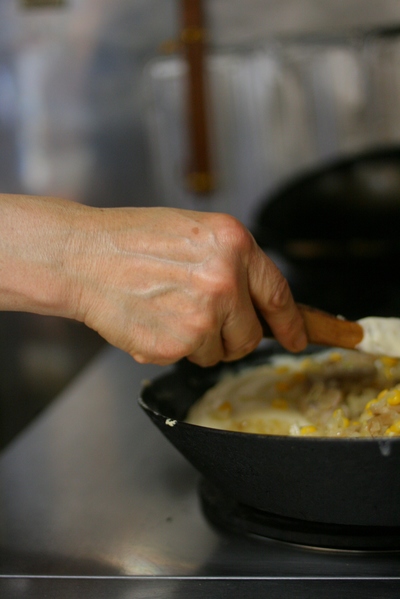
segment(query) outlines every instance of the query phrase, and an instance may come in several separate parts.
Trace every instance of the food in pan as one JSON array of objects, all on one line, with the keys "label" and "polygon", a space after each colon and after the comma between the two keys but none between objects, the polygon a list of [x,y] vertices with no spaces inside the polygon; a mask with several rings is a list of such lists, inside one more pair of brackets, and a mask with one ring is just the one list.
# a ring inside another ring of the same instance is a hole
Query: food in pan
[{"label": "food in pan", "polygon": [[346,437],[389,437],[400,436],[400,359],[388,357],[378,357],[349,350],[333,350],[300,357],[277,356],[267,364],[226,376],[193,405],[185,420],[190,423],[213,428],[250,433],[299,436]]}]

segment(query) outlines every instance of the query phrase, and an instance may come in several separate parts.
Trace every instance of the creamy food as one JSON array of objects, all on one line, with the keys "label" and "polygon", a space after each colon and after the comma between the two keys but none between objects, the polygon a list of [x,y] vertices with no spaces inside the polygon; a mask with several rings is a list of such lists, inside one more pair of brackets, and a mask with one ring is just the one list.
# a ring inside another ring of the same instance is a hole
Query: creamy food
[{"label": "creamy food", "polygon": [[220,429],[250,433],[301,436],[356,437],[387,437],[400,436],[400,360],[386,356],[378,357],[349,350],[335,350],[322,352],[305,357],[279,356],[267,364],[249,369],[237,374],[227,376],[213,387],[190,409],[186,421],[193,424]]},{"label": "creamy food", "polygon": [[363,327],[364,336],[362,341],[355,347],[361,351],[377,355],[385,355],[400,358],[400,319],[396,318],[367,317],[356,321]]}]

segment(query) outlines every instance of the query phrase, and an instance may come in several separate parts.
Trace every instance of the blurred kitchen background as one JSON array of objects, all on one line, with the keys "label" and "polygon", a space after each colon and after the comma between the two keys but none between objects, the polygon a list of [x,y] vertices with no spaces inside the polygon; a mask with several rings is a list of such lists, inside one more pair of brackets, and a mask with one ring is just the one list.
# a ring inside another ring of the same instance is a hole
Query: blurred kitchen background
[{"label": "blurred kitchen background", "polygon": [[[207,32],[206,72],[212,165],[215,172],[215,190],[201,195],[188,190],[185,170],[190,143],[187,130],[185,96],[188,68],[179,43],[182,25],[181,0],[0,0],[0,192],[59,196],[98,206],[143,206],[162,205],[230,212],[255,231],[260,210],[269,195],[293,177],[337,159],[377,148],[396,147],[400,139],[400,41],[396,33],[400,20],[400,2],[390,0],[204,0]],[[26,314],[4,313],[0,315],[0,447],[5,445],[36,416],[100,349],[104,342],[92,331],[75,322]]]}]

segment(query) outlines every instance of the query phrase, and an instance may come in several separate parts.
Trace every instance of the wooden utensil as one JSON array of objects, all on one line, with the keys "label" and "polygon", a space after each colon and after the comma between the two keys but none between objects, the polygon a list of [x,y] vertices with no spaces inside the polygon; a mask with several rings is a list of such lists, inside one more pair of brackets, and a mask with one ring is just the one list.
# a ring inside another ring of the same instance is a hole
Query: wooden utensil
[{"label": "wooden utensil", "polygon": [[[364,336],[364,329],[359,323],[347,320],[341,317],[337,317],[333,315],[309,306],[297,304],[304,320],[307,337],[310,344],[314,344],[349,349],[355,349],[357,345],[361,342]],[[274,337],[270,328],[262,317],[261,320],[264,337],[269,338]]]},{"label": "wooden utensil", "polygon": [[206,51],[206,30],[204,13],[203,0],[181,0],[182,14],[182,25],[181,42],[188,69],[187,86],[187,115],[189,139],[189,160],[187,182],[191,191],[198,194],[209,194],[214,188],[214,178],[211,161],[209,122],[209,101],[208,84],[206,77],[205,59]]}]

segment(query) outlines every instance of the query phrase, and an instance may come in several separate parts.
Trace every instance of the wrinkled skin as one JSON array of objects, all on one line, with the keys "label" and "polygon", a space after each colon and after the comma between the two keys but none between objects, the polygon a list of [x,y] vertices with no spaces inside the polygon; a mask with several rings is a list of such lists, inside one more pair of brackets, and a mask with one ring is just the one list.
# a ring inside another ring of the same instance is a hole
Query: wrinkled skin
[{"label": "wrinkled skin", "polygon": [[262,337],[262,330],[254,309],[255,305],[268,322],[278,341],[290,351],[300,351],[306,344],[304,326],[285,278],[258,246],[246,228],[231,216],[166,208],[95,208],[52,198],[0,195],[0,309],[28,311],[77,319],[97,331],[110,343],[129,353],[139,363],[169,364],[185,357],[202,366],[238,359],[255,349]]}]

